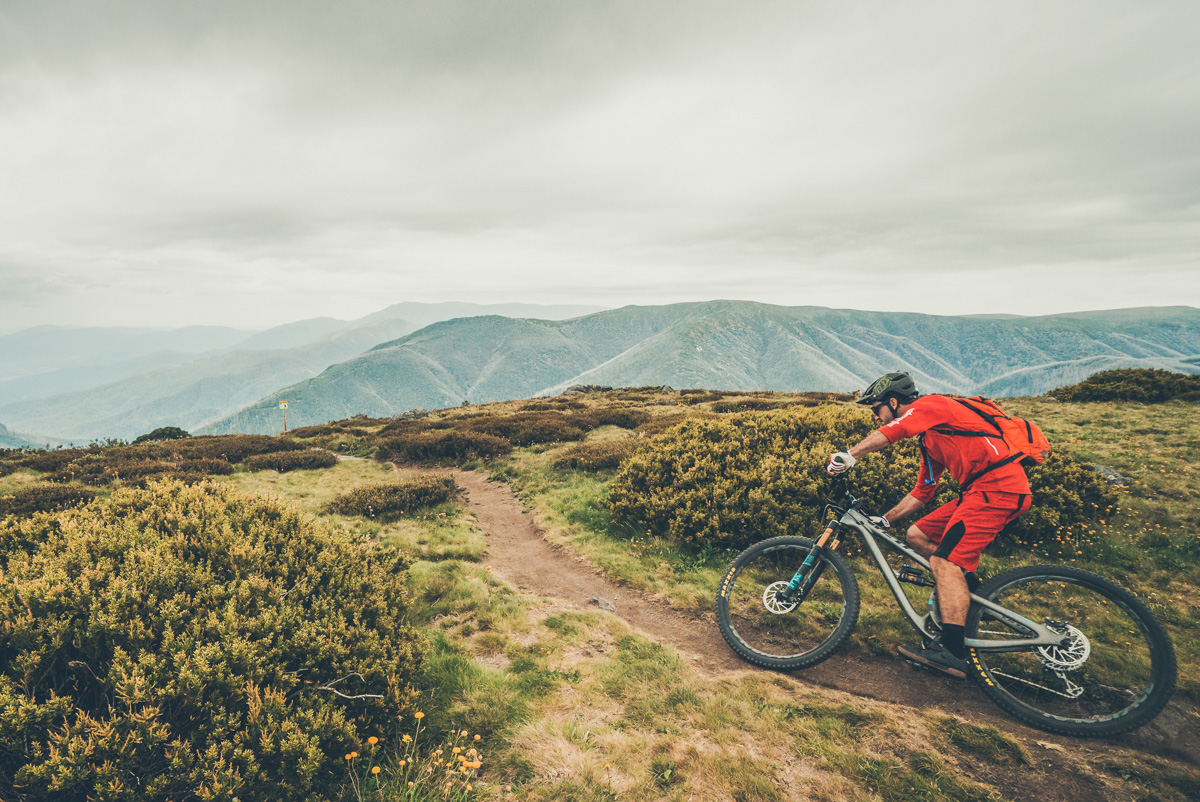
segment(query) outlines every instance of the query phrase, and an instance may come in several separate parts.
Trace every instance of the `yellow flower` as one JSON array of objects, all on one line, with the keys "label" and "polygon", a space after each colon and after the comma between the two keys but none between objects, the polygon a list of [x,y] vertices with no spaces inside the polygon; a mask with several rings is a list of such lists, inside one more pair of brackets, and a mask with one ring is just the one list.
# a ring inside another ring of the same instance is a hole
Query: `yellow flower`
[{"label": "yellow flower", "polygon": [[356,758],[358,757],[358,753],[356,751],[352,751],[350,754],[350,758]]},{"label": "yellow flower", "polygon": [[402,767],[406,765],[407,761],[403,759],[399,760],[399,765]]},{"label": "yellow flower", "polygon": [[368,738],[368,743],[369,745],[373,745],[377,744],[379,739],[376,736],[372,736]]},{"label": "yellow flower", "polygon": [[481,736],[478,734],[477,733],[474,737],[474,741],[479,741],[481,740]]},{"label": "yellow flower", "polygon": [[413,781],[409,781],[407,784],[408,787],[412,787],[414,786],[414,782]]},{"label": "yellow flower", "polygon": [[468,784],[466,786],[466,790],[469,791],[473,790],[472,785]]},{"label": "yellow flower", "polygon": [[372,768],[371,773],[377,775],[381,770],[379,766],[376,766]]},{"label": "yellow flower", "polygon": [[352,759],[352,754],[349,754],[349,753],[345,755],[345,760],[347,760],[347,761]]},{"label": "yellow flower", "polygon": [[461,733],[460,737],[468,737],[469,733],[465,730],[464,729]]},{"label": "yellow flower", "polygon": [[408,743],[412,741],[411,735],[405,734],[404,733],[403,738],[402,737],[403,742]]},{"label": "yellow flower", "polygon": [[462,751],[461,748],[456,746],[452,749],[452,753],[454,754],[458,754]]},{"label": "yellow flower", "polygon": [[425,714],[422,712],[415,712],[414,717],[418,720],[419,720],[423,718]]}]

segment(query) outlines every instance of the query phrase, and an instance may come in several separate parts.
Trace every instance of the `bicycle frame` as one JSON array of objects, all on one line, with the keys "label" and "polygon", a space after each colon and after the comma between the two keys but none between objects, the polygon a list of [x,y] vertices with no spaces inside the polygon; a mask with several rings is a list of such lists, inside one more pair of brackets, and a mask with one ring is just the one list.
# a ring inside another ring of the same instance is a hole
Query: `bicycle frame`
[{"label": "bicycle frame", "polygon": [[[926,626],[928,615],[920,615],[908,599],[879,545],[878,538],[914,562],[931,571],[931,566],[927,560],[871,522],[867,516],[850,506],[838,520],[829,524],[832,529],[847,529],[855,531],[861,536],[902,611],[912,626],[922,633],[927,632]],[[1064,635],[972,593],[970,603],[981,605],[1007,624],[1026,631],[1034,636],[1023,639],[987,640],[967,638],[964,646],[986,652],[1024,651],[1038,647],[1062,645]]]}]

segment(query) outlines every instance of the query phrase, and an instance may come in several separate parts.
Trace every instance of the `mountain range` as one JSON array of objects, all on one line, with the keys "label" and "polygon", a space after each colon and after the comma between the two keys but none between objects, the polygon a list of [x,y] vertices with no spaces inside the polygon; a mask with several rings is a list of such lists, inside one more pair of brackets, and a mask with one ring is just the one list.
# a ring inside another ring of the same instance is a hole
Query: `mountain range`
[{"label": "mountain range", "polygon": [[169,329],[39,327],[0,337],[0,417],[6,442],[59,443],[133,437],[161,426],[177,426],[196,433],[277,432],[283,424],[278,402],[288,400],[288,423],[292,428],[362,414],[380,418],[409,410],[557,394],[574,383],[619,386],[657,385],[732,390],[847,390],[860,388],[884,371],[911,370],[923,390],[999,396],[1037,394],[1113,367],[1150,367],[1200,373],[1200,310],[1188,307],[1155,307],[1046,316],[946,316],[778,306],[742,301],[715,301],[657,306],[615,308],[399,303],[352,322],[320,317],[256,332],[216,327]]},{"label": "mountain range", "polygon": [[556,394],[574,384],[621,386],[658,385],[734,390],[848,390],[860,388],[882,373],[899,369],[910,370],[923,391],[1001,396],[1038,394],[1114,367],[1149,367],[1200,373],[1200,310],[1188,307],[1129,309],[1035,317],[1003,316],[945,316],[777,306],[741,301],[715,301],[650,307],[630,306],[560,321],[484,316],[438,322],[328,367],[317,376],[276,391],[257,402],[201,430],[205,432],[276,432],[280,427],[279,401],[288,401],[288,424],[295,427],[362,414],[380,418],[418,407],[431,408]]},{"label": "mountain range", "polygon": [[178,329],[112,328],[41,326],[0,337],[0,421],[11,430],[8,437],[42,443],[86,442],[105,438],[129,439],[163,425],[192,430],[221,419],[280,388],[316,376],[327,367],[437,321],[482,314],[527,315],[555,319],[596,312],[601,307],[521,304],[479,305],[453,302],[436,304],[401,302],[352,322],[318,317],[257,332],[218,327],[190,327]]}]

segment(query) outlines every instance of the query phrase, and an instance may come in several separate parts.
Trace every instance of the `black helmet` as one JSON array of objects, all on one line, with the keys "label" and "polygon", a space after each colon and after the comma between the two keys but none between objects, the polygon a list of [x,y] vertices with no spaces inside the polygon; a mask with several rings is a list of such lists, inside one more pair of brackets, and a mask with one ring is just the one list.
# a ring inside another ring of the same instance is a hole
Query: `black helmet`
[{"label": "black helmet", "polygon": [[886,402],[888,398],[895,397],[903,403],[909,403],[918,397],[919,393],[913,380],[907,372],[893,372],[884,375],[873,382],[863,393],[856,403],[873,406]]}]

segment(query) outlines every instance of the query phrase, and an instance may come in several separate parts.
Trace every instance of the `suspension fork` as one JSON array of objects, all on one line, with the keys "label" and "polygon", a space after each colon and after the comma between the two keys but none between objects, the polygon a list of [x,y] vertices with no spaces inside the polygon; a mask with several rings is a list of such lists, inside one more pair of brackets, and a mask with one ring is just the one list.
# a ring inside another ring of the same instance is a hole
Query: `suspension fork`
[{"label": "suspension fork", "polygon": [[839,545],[840,539],[835,533],[833,524],[827,528],[813,545],[801,566],[797,570],[785,590],[777,596],[785,603],[799,603],[804,601],[827,566],[827,562],[818,560],[819,555],[827,548],[832,551]]}]

